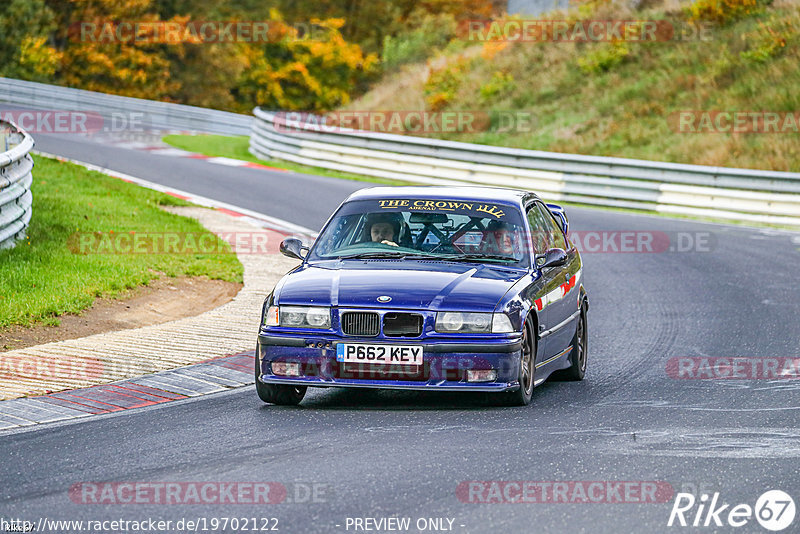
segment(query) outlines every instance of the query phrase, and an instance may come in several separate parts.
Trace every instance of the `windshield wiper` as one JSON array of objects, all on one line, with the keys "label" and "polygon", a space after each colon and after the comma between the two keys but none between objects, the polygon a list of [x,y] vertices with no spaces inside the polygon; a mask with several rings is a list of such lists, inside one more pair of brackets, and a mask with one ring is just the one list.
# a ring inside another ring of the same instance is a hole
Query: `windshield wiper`
[{"label": "windshield wiper", "polygon": [[336,259],[385,259],[390,258],[394,259],[415,258],[423,258],[427,259],[432,258],[440,258],[440,256],[430,254],[393,251],[387,251],[385,252],[371,252],[340,256]]},{"label": "windshield wiper", "polygon": [[438,254],[387,251],[383,252],[369,252],[340,256],[336,258],[340,260],[345,259],[430,259],[448,261],[469,261],[484,260],[493,261],[516,262],[516,258],[504,255],[486,254]]},{"label": "windshield wiper", "polygon": [[360,253],[348,255],[338,256],[337,259],[369,259],[392,258],[402,258],[406,256],[406,253],[398,252],[386,251],[388,252],[370,252]]},{"label": "windshield wiper", "polygon": [[444,259],[452,261],[471,261],[482,260],[497,261],[514,262],[519,261],[515,258],[507,255],[487,254],[456,254],[452,255],[440,256]]}]

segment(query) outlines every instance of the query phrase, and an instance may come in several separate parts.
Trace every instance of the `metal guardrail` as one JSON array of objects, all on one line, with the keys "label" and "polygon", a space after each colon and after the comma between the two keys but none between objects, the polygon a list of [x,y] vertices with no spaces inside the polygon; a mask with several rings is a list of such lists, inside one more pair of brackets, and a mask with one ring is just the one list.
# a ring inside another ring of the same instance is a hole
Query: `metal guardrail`
[{"label": "metal guardrail", "polygon": [[291,114],[269,112],[256,108],[250,139],[250,153],[264,159],[280,159],[313,166],[370,176],[431,184],[480,184],[534,190],[550,201],[563,201],[593,205],[647,210],[665,213],[794,226],[800,227],[800,173],[795,173],[668,163],[631,159],[576,155],[490,146],[407,136],[317,126],[306,120],[291,121]]},{"label": "metal guardrail", "polygon": [[0,248],[12,248],[17,240],[24,238],[32,213],[32,196],[31,192],[33,161],[29,153],[32,149],[34,144],[33,139],[26,133],[20,130],[13,124],[0,121],[0,170]]},{"label": "metal guardrail", "polygon": [[248,135],[250,130],[251,116],[185,105],[134,98],[0,77],[0,101],[38,109],[95,112],[105,116],[115,113],[119,114],[142,113],[142,126],[149,129],[191,131],[232,135]]},{"label": "metal guardrail", "polygon": [[[548,200],[655,211],[665,213],[787,225],[800,227],[800,173],[794,173],[679,164],[630,159],[575,155],[498,147],[407,136],[314,126],[307,121],[286,124],[287,114],[278,114],[255,108],[255,120],[248,116],[215,110],[106,94],[0,77],[0,101],[47,110],[92,111],[106,116],[111,113],[143,113],[143,126],[155,129],[184,130],[232,135],[250,135],[250,153],[265,159],[276,158],[308,165],[358,174],[428,184],[479,184],[535,190]],[[0,228],[6,229],[5,220],[12,215],[1,212]],[[23,228],[31,217],[29,207]],[[13,195],[3,185],[3,195]]]}]

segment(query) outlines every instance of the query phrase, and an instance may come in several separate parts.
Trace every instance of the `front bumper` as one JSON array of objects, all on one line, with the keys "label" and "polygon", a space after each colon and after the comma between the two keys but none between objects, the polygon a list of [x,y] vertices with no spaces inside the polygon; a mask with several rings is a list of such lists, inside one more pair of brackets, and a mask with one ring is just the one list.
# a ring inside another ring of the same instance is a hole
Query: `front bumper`
[{"label": "front bumper", "polygon": [[[519,388],[518,377],[522,342],[519,336],[493,340],[479,339],[451,341],[436,340],[416,341],[423,349],[423,366],[379,366],[367,364],[347,364],[336,361],[336,347],[339,343],[394,344],[409,344],[409,340],[373,340],[312,335],[272,335],[261,332],[258,339],[257,355],[260,372],[259,380],[264,383],[319,387],[340,387],[421,390],[492,392],[512,391]],[[272,362],[300,363],[301,372],[298,378],[272,374]],[[466,370],[493,369],[497,371],[497,379],[490,382],[467,382]]]}]

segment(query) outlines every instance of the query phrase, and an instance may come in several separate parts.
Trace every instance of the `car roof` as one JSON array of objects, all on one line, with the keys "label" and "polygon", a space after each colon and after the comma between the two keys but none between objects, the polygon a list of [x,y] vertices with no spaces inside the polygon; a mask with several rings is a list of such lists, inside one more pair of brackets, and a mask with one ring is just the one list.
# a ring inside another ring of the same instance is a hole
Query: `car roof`
[{"label": "car roof", "polygon": [[385,186],[367,188],[356,191],[348,197],[347,201],[394,198],[407,198],[441,200],[459,200],[493,202],[519,205],[522,199],[527,196],[537,196],[531,192],[497,187],[474,186]]}]

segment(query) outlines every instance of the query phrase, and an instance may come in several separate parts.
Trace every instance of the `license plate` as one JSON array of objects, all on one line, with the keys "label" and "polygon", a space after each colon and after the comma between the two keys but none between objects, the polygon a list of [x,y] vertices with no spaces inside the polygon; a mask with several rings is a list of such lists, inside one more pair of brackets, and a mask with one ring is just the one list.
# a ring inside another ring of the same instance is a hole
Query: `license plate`
[{"label": "license plate", "polygon": [[390,365],[423,365],[423,348],[419,346],[389,345],[378,344],[374,345],[362,344],[337,344],[337,361],[348,363],[366,363]]}]

